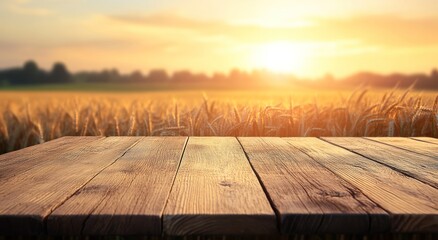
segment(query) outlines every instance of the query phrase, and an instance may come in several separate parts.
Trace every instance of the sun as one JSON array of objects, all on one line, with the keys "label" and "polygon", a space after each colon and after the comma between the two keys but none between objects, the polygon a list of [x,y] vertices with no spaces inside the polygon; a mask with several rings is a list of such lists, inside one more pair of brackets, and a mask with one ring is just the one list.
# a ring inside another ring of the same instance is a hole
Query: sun
[{"label": "sun", "polygon": [[259,45],[254,48],[253,52],[252,61],[255,68],[261,68],[269,70],[273,72],[282,73],[289,73],[299,71],[301,67],[303,67],[306,57],[306,51],[304,47],[297,44],[290,42],[270,42]]}]

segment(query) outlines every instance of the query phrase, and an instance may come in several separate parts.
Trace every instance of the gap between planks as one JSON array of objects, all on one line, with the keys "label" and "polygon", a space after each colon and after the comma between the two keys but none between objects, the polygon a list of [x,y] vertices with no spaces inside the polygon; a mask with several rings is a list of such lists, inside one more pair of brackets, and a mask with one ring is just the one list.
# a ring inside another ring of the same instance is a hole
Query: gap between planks
[{"label": "gap between planks", "polygon": [[414,137],[410,138],[418,141],[426,142],[438,145],[438,140],[437,138],[427,137]]},{"label": "gap between planks", "polygon": [[353,233],[360,234],[382,232],[389,231],[389,215],[372,201],[365,196],[354,186],[327,169],[316,161],[303,153],[298,149],[290,146],[286,140],[276,137],[253,138],[249,137],[238,138],[242,145],[255,171],[259,175],[261,184],[265,187],[280,220],[282,234],[303,233]]},{"label": "gap between planks", "polygon": [[395,137],[366,137],[365,139],[385,144],[394,147],[407,151],[417,154],[426,156],[434,158],[438,161],[438,145],[429,142],[419,141],[411,138]]},{"label": "gap between planks", "polygon": [[164,235],[210,235],[277,234],[276,216],[272,209],[266,196],[239,143],[235,137],[190,137],[179,169],[163,215]]},{"label": "gap between planks", "polygon": [[417,153],[379,142],[364,138],[357,138],[347,137],[343,138],[331,137],[324,137],[322,140],[338,146],[352,152],[393,169],[415,179],[438,189],[438,163],[436,158],[426,155],[417,154]]},{"label": "gap between planks", "polygon": [[187,137],[147,137],[140,140],[113,164],[104,170],[48,217],[49,234],[92,235],[157,235],[161,234],[161,216],[179,166],[182,153],[187,141]]},{"label": "gap between planks", "polygon": [[[292,145],[298,148],[314,159],[357,187],[368,197],[391,214],[391,232],[438,232],[438,205],[434,199],[438,199],[438,190],[410,176],[404,174],[379,162],[370,159],[344,148],[337,147],[337,149],[333,148],[334,144],[329,142],[314,138],[284,138]],[[343,138],[329,138],[330,140],[335,139],[340,140]]]},{"label": "gap between planks", "polygon": [[45,227],[47,216],[58,206],[71,196],[87,182],[92,178],[110,162],[122,155],[128,147],[135,143],[139,138],[133,138],[119,137],[115,138],[109,137],[100,139],[80,147],[74,151],[62,152],[55,156],[58,160],[44,162],[24,175],[17,175],[4,182],[0,187],[0,203],[0,232],[8,235],[13,234],[36,235],[46,232]]},{"label": "gap between planks", "polygon": [[[273,193],[272,195],[272,190],[263,183],[263,179],[262,175],[252,163],[251,158],[246,152],[244,147],[239,139],[246,139],[244,138],[227,138],[230,139],[235,139],[237,142],[241,151],[250,167],[251,171],[255,174],[256,178],[255,178],[257,182],[262,189],[261,189],[265,197],[268,201],[268,205],[275,214],[273,214],[274,218],[274,223],[277,219],[277,224],[281,224],[281,219],[285,214],[282,215],[282,212],[276,209],[278,198],[276,201]],[[100,176],[104,173],[108,171],[113,168],[114,164],[119,163],[119,159],[122,159],[137,143],[143,139],[148,139],[146,138],[141,138],[138,140],[129,147],[117,158],[111,163],[109,165],[105,166],[96,173],[87,181],[81,186],[77,187],[76,191],[70,194],[69,196],[65,197],[65,200],[59,203],[54,202],[54,205],[51,206],[50,213],[44,217],[42,214],[44,226],[46,223],[47,216],[51,217],[53,212],[61,211],[60,207],[63,207],[65,203],[70,201],[75,202],[72,198],[77,196],[85,188],[91,184],[89,183],[95,182],[97,178],[101,178]],[[178,164],[174,175],[171,181],[170,187],[165,198],[164,204],[162,209],[164,211],[168,208],[169,200],[173,190],[174,190],[177,179],[180,173],[180,169],[183,163],[183,159],[185,156],[187,149],[188,143],[190,139],[198,139],[195,137],[191,137],[185,139],[184,145],[182,149],[181,154],[178,160]],[[409,231],[418,227],[418,223],[410,223],[406,226],[406,224],[402,222],[406,221],[412,218],[412,216],[401,216],[406,213],[404,213],[399,216],[396,216],[399,226],[393,227],[393,230],[400,231]],[[194,231],[185,229],[184,230],[185,226],[178,222],[177,225],[173,225],[172,227],[168,229],[168,233],[178,235],[182,233],[196,233],[200,231],[195,229]],[[330,229],[330,224],[324,223],[320,220],[319,226],[316,229],[320,228],[321,229]],[[166,214],[161,214],[160,218],[159,216],[160,225],[164,227],[166,221],[164,215]],[[337,148],[347,151],[357,156],[354,158],[361,157],[361,155],[351,151],[347,149],[341,148],[338,145]],[[297,228],[286,228],[282,227],[281,229],[284,233],[291,232],[291,229],[295,229]],[[337,177],[345,178],[345,175],[339,173],[339,171],[334,171]],[[227,221],[229,218],[229,216],[222,216],[226,218],[222,219],[220,217],[216,218],[220,221]],[[353,181],[352,183],[349,181],[347,176],[346,180],[355,187],[357,186],[357,182]],[[206,233],[217,233],[218,229],[210,228],[211,232]],[[281,161],[287,161],[286,157],[280,156]],[[392,166],[387,166],[378,161],[375,162],[381,164],[384,168]],[[265,232],[273,232],[272,229],[267,228]],[[401,167],[399,166],[392,170],[400,172],[401,171],[397,169]],[[11,178],[19,180],[22,178],[13,176]],[[207,138],[198,138],[201,139],[213,139],[216,137],[209,137]],[[374,195],[370,198],[375,202],[376,197]],[[436,223],[432,222],[432,228],[436,227]],[[78,232],[83,233],[85,228],[81,227],[83,228]],[[39,165],[46,166],[47,169],[47,164],[39,163]],[[430,230],[430,225],[429,228],[425,227],[422,228],[426,230]],[[240,224],[249,224],[244,222],[237,222]],[[285,151],[284,146],[278,146]],[[254,226],[256,226],[260,223],[254,222]],[[31,227],[30,226],[30,231],[36,230]],[[219,139],[227,139],[223,137],[219,137]],[[363,187],[359,187],[362,192]],[[368,196],[368,192],[365,195],[366,198]],[[169,208],[176,207],[171,205]],[[63,153],[67,156],[69,156],[67,153]],[[261,218],[262,222],[266,221]],[[193,156],[190,158],[188,158],[193,160]],[[171,202],[171,204],[175,204],[175,202]],[[385,206],[385,210],[389,207]],[[210,146],[214,149],[215,146]],[[303,148],[301,148],[300,151],[303,151]],[[293,155],[288,156],[293,158]],[[99,234],[99,231],[94,233]],[[331,144],[332,147],[336,145]],[[2,212],[1,207],[0,208],[0,212]],[[379,205],[378,200],[376,203]],[[259,139],[265,139],[264,137]],[[274,148],[278,148],[275,145]],[[326,167],[328,165],[322,165]],[[83,221],[87,223],[87,220]],[[262,228],[257,230],[263,230]],[[216,151],[218,150],[214,150],[213,153]],[[390,211],[394,212],[393,209]],[[403,217],[406,219],[404,221]],[[202,144],[202,140],[200,143]],[[392,147],[396,149],[396,147]],[[332,170],[331,168],[328,170]],[[432,215],[432,219],[434,219]],[[323,227],[321,228],[321,226],[325,226]],[[400,150],[400,148],[397,149]],[[432,193],[435,194],[435,192]],[[0,221],[1,224],[1,218]],[[313,139],[316,140],[318,139]],[[366,140],[369,141],[371,140]],[[104,149],[106,152],[105,148]],[[213,156],[215,155],[210,155]],[[224,160],[219,160],[222,161]],[[253,181],[255,180],[250,180]],[[432,213],[435,214],[437,213]],[[275,225],[274,228],[275,230]],[[360,230],[363,231],[365,230]]]}]

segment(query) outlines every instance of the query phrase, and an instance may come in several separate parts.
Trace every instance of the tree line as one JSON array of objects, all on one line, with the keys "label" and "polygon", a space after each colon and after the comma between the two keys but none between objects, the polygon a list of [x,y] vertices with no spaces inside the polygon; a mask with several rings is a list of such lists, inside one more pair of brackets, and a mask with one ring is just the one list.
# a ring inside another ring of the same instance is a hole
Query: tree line
[{"label": "tree line", "polygon": [[0,70],[0,85],[20,85],[66,83],[78,82],[99,83],[176,83],[188,84],[195,83],[220,84],[256,84],[274,78],[281,78],[283,82],[292,81],[297,79],[289,75],[275,74],[261,70],[250,72],[246,72],[235,68],[228,73],[216,73],[210,76],[203,73],[194,73],[188,70],[176,71],[170,75],[165,69],[156,69],[150,70],[147,74],[137,71],[127,74],[122,74],[116,69],[105,69],[101,71],[82,71],[74,73],[69,72],[65,64],[59,62],[54,64],[50,71],[40,69],[35,61],[26,61],[22,67],[18,67]]},{"label": "tree line", "polygon": [[0,84],[5,85],[14,85],[37,84],[60,83],[69,83],[73,80],[71,75],[64,64],[59,62],[54,64],[51,70],[48,72],[39,68],[36,62],[32,61],[28,61],[21,67],[13,68],[2,70],[0,70]]},{"label": "tree line", "polygon": [[59,62],[55,63],[49,71],[39,68],[35,61],[26,61],[23,66],[19,67],[0,70],[0,86],[11,85],[60,84],[77,82],[100,83],[154,83],[159,84],[166,83],[181,84],[186,85],[203,84],[213,86],[231,86],[235,87],[242,86],[263,86],[270,83],[292,84],[297,85],[315,87],[337,87],[361,85],[366,85],[376,87],[392,87],[396,85],[400,87],[408,87],[415,84],[416,88],[431,89],[438,89],[438,69],[433,69],[430,73],[402,74],[397,73],[385,75],[368,72],[362,72],[340,79],[336,79],[330,75],[325,76],[317,79],[308,79],[298,78],[292,75],[280,74],[273,73],[265,70],[255,70],[250,72],[234,69],[227,73],[215,73],[211,75],[207,75],[203,73],[194,73],[187,70],[177,71],[171,74],[162,69],[154,69],[145,74],[139,71],[135,71],[128,74],[122,74],[116,69],[108,69],[100,71],[86,71],[71,73],[63,63]]}]

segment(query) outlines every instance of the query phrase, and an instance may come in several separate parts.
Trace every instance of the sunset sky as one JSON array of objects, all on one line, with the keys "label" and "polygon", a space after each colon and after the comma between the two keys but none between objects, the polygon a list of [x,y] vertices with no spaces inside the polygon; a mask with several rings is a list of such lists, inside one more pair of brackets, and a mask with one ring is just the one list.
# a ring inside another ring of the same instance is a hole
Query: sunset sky
[{"label": "sunset sky", "polygon": [[185,1],[167,0],[154,1],[146,0],[1,0],[0,5],[0,68],[17,66],[29,59],[34,59],[44,68],[48,68],[56,61],[62,61],[72,70],[99,70],[103,68],[117,67],[121,72],[129,72],[137,69],[145,72],[151,69],[162,68],[172,71],[184,69],[200,72],[228,71],[233,68],[246,69],[265,68],[273,71],[294,73],[300,76],[315,77],[330,73],[340,77],[359,71],[365,70],[383,73],[400,72],[428,72],[434,67],[438,67],[438,4],[436,0],[401,1],[397,0],[373,0],[365,1],[355,0],[327,1],[315,0],[299,1],[283,0],[279,1],[267,0],[222,0],[218,1],[192,0]]}]

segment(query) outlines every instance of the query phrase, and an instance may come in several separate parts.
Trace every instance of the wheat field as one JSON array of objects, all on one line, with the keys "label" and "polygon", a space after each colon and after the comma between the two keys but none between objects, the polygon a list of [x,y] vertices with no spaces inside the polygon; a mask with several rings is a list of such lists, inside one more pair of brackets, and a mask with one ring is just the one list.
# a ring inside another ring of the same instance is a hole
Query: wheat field
[{"label": "wheat field", "polygon": [[353,91],[325,91],[315,92],[311,90],[259,92],[254,91],[202,92],[180,91],[131,93],[61,92],[20,92],[6,91],[0,92],[0,154],[65,136],[173,136],[177,135],[188,136],[364,136],[427,136],[438,137],[438,94],[434,92],[418,92],[410,90],[371,90],[361,89]]}]

